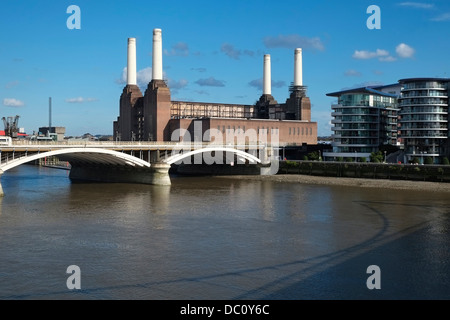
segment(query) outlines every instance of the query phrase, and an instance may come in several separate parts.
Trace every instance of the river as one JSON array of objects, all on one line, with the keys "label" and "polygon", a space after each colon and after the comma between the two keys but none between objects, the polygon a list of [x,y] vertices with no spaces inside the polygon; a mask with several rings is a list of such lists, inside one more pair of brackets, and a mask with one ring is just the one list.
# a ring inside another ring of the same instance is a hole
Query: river
[{"label": "river", "polygon": [[[24,165],[4,173],[1,180],[5,195],[0,203],[0,299],[149,299],[153,300],[208,299],[292,300],[297,299],[450,299],[450,198],[448,193],[334,186],[210,177],[172,177],[172,186],[156,186],[132,184],[70,183],[68,171],[28,165]],[[69,289],[67,268],[74,265],[79,268],[77,281],[81,289]],[[369,289],[368,278],[380,287]],[[368,272],[369,266],[377,266],[378,272]]]}]

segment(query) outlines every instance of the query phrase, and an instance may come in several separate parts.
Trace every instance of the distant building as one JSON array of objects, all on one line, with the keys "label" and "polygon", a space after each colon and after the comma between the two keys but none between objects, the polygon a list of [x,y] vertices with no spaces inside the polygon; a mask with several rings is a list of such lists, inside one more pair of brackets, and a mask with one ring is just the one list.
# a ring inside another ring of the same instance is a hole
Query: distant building
[{"label": "distant building", "polygon": [[209,141],[211,135],[222,138],[224,143],[230,138],[249,137],[251,132],[254,139],[261,139],[263,134],[269,142],[274,135],[278,135],[280,145],[290,145],[317,144],[317,123],[311,121],[311,103],[302,80],[302,56],[301,49],[296,49],[294,56],[294,81],[290,88],[290,96],[285,103],[278,103],[271,94],[270,55],[264,55],[263,84],[263,94],[255,105],[228,104],[178,101],[172,101],[170,90],[162,77],[162,42],[160,29],[155,29],[153,35],[153,54],[152,79],[143,95],[136,83],[136,44],[134,38],[128,38],[128,45],[127,83],[120,98],[120,105],[119,116],[113,124],[114,140],[119,141],[190,141],[194,140]]},{"label": "distant building", "polygon": [[404,144],[404,149],[406,161],[411,161],[416,157],[420,163],[424,163],[426,158],[431,158],[433,163],[440,163],[443,157],[449,157],[449,92],[450,88],[449,84],[450,78],[410,78],[398,80],[402,87],[399,103],[401,109],[400,114],[400,123],[401,125],[400,136]]},{"label": "distant building", "polygon": [[51,137],[53,141],[57,141],[59,142],[64,141],[65,131],[65,127],[51,127],[50,133],[49,131],[49,127],[40,127],[39,130],[38,136]]},{"label": "distant building", "polygon": [[332,105],[332,121],[333,127],[332,142],[333,152],[324,152],[323,156],[325,160],[335,160],[340,157],[345,158],[352,158],[357,161],[361,158],[366,158],[368,161],[372,152],[377,152],[381,145],[398,145],[398,99],[401,88],[399,83],[385,86],[362,87],[326,94],[329,96],[338,98],[337,104]]}]

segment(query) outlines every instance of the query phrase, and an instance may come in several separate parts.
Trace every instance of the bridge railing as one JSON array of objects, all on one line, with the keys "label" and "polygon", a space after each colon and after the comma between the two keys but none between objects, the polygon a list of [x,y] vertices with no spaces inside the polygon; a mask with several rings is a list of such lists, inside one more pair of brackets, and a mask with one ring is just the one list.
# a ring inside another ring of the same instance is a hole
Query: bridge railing
[{"label": "bridge railing", "polygon": [[72,141],[68,140],[64,141],[41,141],[19,140],[14,140],[10,146],[0,146],[0,148],[4,148],[18,146],[24,147],[26,146],[63,148],[66,147],[97,147],[114,148],[118,149],[123,148],[137,148],[141,147],[146,148],[152,147],[175,148],[189,147],[194,148],[198,148],[214,146],[230,147],[239,148],[260,148],[270,146],[270,144],[258,142],[249,142],[245,144],[235,143],[236,144],[230,143],[226,144],[217,142],[187,142],[169,141],[165,142],[145,141]]},{"label": "bridge railing", "polygon": [[26,152],[14,152],[12,153],[0,153],[0,165],[5,164],[6,164],[11,161],[15,160],[19,160],[28,156],[28,153]]}]

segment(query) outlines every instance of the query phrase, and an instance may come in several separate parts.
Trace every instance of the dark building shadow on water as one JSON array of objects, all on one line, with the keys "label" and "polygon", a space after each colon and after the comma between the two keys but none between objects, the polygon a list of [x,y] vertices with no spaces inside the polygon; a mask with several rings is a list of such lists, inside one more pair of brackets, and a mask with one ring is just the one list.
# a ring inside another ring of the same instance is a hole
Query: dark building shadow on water
[{"label": "dark building shadow on water", "polygon": [[[374,239],[360,247],[356,246],[346,252],[342,252],[338,255],[328,257],[324,260],[287,276],[282,280],[285,284],[279,289],[272,291],[268,288],[261,288],[240,296],[236,299],[287,300],[354,300],[358,299],[369,300],[379,299],[388,300],[450,300],[450,252],[448,248],[450,244],[450,212],[445,218],[433,223],[428,222],[420,224],[384,238]],[[372,274],[367,272],[367,268],[372,265],[377,265],[380,269],[381,289],[368,289],[366,282]],[[295,280],[308,273],[313,273],[302,280]],[[336,258],[343,258],[341,263],[332,263]],[[371,246],[371,250],[360,250],[367,245]],[[321,271],[320,266],[327,266]],[[267,294],[259,294],[265,290]],[[383,243],[377,246],[377,242]]]},{"label": "dark building shadow on water", "polygon": [[[426,244],[426,238],[429,233],[422,229],[376,248],[336,265],[327,268],[304,279],[285,286],[281,289],[258,297],[252,294],[240,296],[239,299],[253,298],[274,300],[307,299],[330,299],[334,300],[375,299],[403,300],[422,299],[450,299],[450,253],[447,248],[450,240],[449,235],[440,235],[447,240],[442,239],[447,245],[439,249],[435,248],[431,251]],[[366,282],[371,274],[366,273],[367,267],[371,265],[379,265],[381,289],[368,289]],[[295,274],[289,277],[294,278]]]}]

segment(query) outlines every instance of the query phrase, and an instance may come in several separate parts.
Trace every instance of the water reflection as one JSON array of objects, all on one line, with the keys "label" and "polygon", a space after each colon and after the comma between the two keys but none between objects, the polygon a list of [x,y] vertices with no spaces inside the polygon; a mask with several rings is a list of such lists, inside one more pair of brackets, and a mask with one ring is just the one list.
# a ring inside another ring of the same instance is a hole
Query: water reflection
[{"label": "water reflection", "polygon": [[[450,239],[449,200],[446,195],[436,193],[366,189],[201,177],[173,177],[171,186],[157,186],[126,184],[70,183],[66,172],[25,166],[2,177],[5,196],[0,202],[0,298],[171,299],[238,299],[365,298],[427,298],[432,297],[449,298],[448,287],[450,280],[446,272],[450,267],[448,247]],[[72,264],[80,265],[83,276],[83,292],[69,292],[65,286],[65,269]],[[372,293],[365,286],[367,265],[378,264],[383,271],[383,291]],[[410,283],[412,276],[416,282]]]}]

